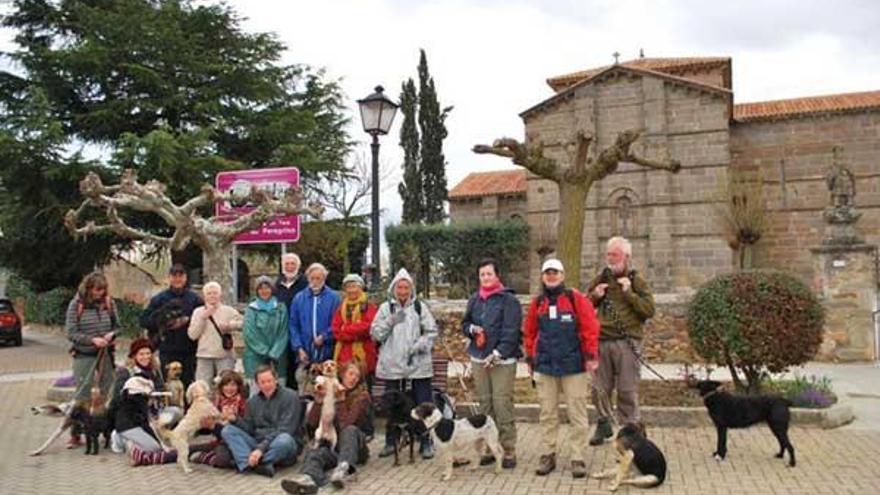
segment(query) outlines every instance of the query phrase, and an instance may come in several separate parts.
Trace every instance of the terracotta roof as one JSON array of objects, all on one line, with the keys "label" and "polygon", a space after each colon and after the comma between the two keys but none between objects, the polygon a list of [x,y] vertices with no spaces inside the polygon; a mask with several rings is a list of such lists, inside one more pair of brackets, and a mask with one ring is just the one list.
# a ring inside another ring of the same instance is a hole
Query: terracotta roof
[{"label": "terracotta roof", "polygon": [[601,71],[597,72],[586,78],[581,80],[519,114],[521,118],[526,118],[531,114],[536,111],[554,103],[563,100],[573,93],[575,89],[614,72],[627,72],[642,76],[651,76],[701,90],[720,94],[732,100],[732,93],[729,89],[690,79],[648,69],[628,66],[620,64],[607,67]]},{"label": "terracotta roof", "polygon": [[508,170],[487,172],[471,173],[448,192],[449,199],[462,199],[474,197],[508,194],[524,194],[527,190],[525,170],[520,169]]},{"label": "terracotta roof", "polygon": [[767,120],[775,120],[813,114],[841,112],[876,108],[880,108],[880,91],[825,95],[779,100],[735,104],[734,109],[734,120],[744,122]]},{"label": "terracotta roof", "polygon": [[[677,58],[641,58],[620,62],[621,66],[645,69],[677,75],[688,73],[723,64],[729,65],[732,60],[728,57],[679,57]],[[582,80],[593,76],[604,71],[613,66],[610,65],[547,78],[547,83],[555,91],[559,92]],[[729,81],[725,86],[729,89]]]}]

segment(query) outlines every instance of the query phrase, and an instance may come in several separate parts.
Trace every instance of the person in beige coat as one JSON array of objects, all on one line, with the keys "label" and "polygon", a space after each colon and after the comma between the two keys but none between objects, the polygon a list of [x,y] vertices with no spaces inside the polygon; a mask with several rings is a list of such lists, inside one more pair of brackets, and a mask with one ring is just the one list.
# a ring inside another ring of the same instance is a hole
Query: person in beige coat
[{"label": "person in beige coat", "polygon": [[235,368],[235,355],[232,348],[225,349],[223,345],[223,334],[231,335],[233,331],[242,330],[243,317],[236,309],[221,302],[221,295],[222,289],[219,283],[211,281],[205,284],[203,288],[204,306],[198,307],[193,313],[188,330],[188,336],[193,340],[198,342],[196,374],[196,380],[204,380],[210,384],[221,371]]}]

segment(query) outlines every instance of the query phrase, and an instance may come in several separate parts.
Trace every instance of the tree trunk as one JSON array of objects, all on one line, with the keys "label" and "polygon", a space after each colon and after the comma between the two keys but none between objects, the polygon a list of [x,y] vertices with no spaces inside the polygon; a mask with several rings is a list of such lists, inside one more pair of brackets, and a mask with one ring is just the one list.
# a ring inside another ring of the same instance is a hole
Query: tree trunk
[{"label": "tree trunk", "polygon": [[578,185],[565,182],[559,182],[559,205],[557,255],[566,269],[566,286],[581,289],[580,282],[581,260],[583,240],[585,201],[592,182]]},{"label": "tree trunk", "polygon": [[[222,245],[218,246],[202,247],[203,253],[203,278],[205,282],[212,281],[218,282],[222,288],[222,301],[227,304],[234,305],[238,300],[232,286],[232,270],[231,245]],[[243,283],[247,283],[247,281],[239,281],[239,284]]]}]

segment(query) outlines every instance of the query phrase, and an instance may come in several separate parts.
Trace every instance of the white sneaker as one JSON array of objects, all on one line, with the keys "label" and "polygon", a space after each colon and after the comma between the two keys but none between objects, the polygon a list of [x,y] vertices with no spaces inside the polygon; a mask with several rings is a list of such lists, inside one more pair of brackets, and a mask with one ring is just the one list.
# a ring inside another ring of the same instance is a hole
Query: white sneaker
[{"label": "white sneaker", "polygon": [[344,482],[348,475],[349,471],[349,464],[344,461],[339,463],[329,476],[329,480],[332,485],[337,488],[344,488]]},{"label": "white sneaker", "polygon": [[115,429],[111,433],[111,439],[110,443],[111,451],[117,454],[121,454],[125,452],[125,444],[122,438]]}]

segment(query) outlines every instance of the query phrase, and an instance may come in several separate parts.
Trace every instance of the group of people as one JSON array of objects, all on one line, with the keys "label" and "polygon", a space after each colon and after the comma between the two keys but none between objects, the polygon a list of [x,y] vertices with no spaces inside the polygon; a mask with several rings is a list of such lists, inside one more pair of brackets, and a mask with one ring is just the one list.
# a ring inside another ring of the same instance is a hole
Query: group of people
[{"label": "group of people", "polygon": [[[275,281],[265,275],[256,279],[256,297],[247,305],[244,315],[222,301],[222,287],[214,281],[204,284],[201,296],[188,287],[186,268],[175,263],[168,274],[169,287],[153,297],[139,320],[147,333],[131,343],[126,366],[114,372],[114,344],[119,323],[105,276],[97,272],[86,276],[67,310],[66,329],[71,342],[77,401],[86,399],[96,377],[102,390],[111,391],[110,413],[115,421],[114,450],[126,450],[134,466],[175,461],[177,453],[165,447],[149,421],[160,413],[158,397],[164,391],[163,370],[174,360],[182,365],[181,380],[186,387],[196,379],[217,384],[213,399],[222,416],[201,425],[214,433],[215,441],[192,447],[189,461],[274,476],[276,466],[292,465],[305,447],[304,429],[317,427],[323,391],[314,391],[315,406],[306,415],[301,397],[315,365],[331,359],[338,363],[341,390],[336,396],[337,445],[308,448],[297,476],[283,484],[289,492],[310,493],[329,481],[339,487],[369,455],[366,445],[373,434],[371,393],[374,377],[383,380],[386,388],[409,392],[415,403],[432,402],[432,350],[438,331],[431,309],[417,298],[414,281],[404,268],[391,281],[386,299],[378,306],[368,299],[363,278],[354,273],[344,277],[340,295],[326,285],[327,268],[315,262],[300,274],[300,259],[294,254],[284,254],[281,273]],[[479,290],[468,300],[460,331],[466,336],[479,411],[493,417],[498,426],[504,468],[515,468],[517,435],[513,399],[517,362],[524,356],[541,402],[542,452],[536,474],[545,476],[556,468],[559,400],[564,397],[572,425],[571,474],[577,478],[587,475],[583,452],[588,440],[587,404],[590,393],[601,415],[589,445],[599,445],[611,436],[611,394],[616,388],[620,422],[639,420],[637,394],[642,326],[654,313],[653,299],[646,281],[630,267],[632,245],[622,237],[608,240],[605,267],[590,283],[586,293],[565,286],[565,269],[557,258],[542,263],[540,293],[531,300],[524,320],[522,306],[512,290],[504,286],[499,265],[491,259],[478,265]],[[240,330],[244,341],[243,375],[236,371],[231,334]],[[434,457],[429,435],[421,437],[419,452],[424,459]],[[387,434],[380,458],[394,453],[396,439]],[[487,453],[480,463],[495,463],[494,457]],[[166,406],[161,414],[183,414]],[[77,446],[80,437],[72,435],[69,446]]]}]

